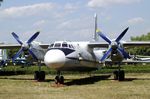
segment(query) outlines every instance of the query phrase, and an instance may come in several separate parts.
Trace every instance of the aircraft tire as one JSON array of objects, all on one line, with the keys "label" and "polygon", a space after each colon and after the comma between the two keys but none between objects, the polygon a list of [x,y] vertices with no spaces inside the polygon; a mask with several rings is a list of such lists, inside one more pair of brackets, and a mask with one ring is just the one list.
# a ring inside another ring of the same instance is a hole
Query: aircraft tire
[{"label": "aircraft tire", "polygon": [[40,72],[39,73],[39,79],[37,80],[41,81],[44,81],[45,79],[45,73],[46,72],[42,71]]},{"label": "aircraft tire", "polygon": [[125,74],[124,70],[121,70],[119,73],[119,79],[117,80],[122,81],[125,79]]},{"label": "aircraft tire", "polygon": [[60,76],[59,80],[60,78],[60,84],[64,84],[64,77],[62,76]]},{"label": "aircraft tire", "polygon": [[56,76],[55,79],[55,84],[59,84],[60,82],[59,76]]},{"label": "aircraft tire", "polygon": [[35,71],[34,76],[34,80],[38,80],[39,78],[39,71]]}]

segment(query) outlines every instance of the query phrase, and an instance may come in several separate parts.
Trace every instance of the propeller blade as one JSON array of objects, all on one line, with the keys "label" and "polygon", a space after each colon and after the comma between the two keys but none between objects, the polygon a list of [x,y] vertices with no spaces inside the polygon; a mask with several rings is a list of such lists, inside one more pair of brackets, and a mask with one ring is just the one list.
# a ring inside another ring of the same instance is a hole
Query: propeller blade
[{"label": "propeller blade", "polygon": [[127,52],[122,48],[118,48],[119,52],[120,51],[124,57],[125,58],[131,58]]},{"label": "propeller blade", "polygon": [[111,40],[101,32],[99,31],[97,32],[99,36],[103,38],[104,40],[110,44],[111,44]]},{"label": "propeller blade", "polygon": [[115,41],[118,43],[122,38],[128,30],[129,28],[128,26],[118,37]]},{"label": "propeller blade", "polygon": [[30,54],[31,54],[34,59],[38,60],[36,56],[32,51],[30,48],[29,50],[28,50]]},{"label": "propeller blade", "polygon": [[39,34],[41,32],[37,32],[26,42],[29,44],[35,39],[36,39],[36,38]]},{"label": "propeller blade", "polygon": [[100,61],[103,61],[108,57],[112,50],[112,48],[110,48],[103,56]]},{"label": "propeller blade", "polygon": [[22,45],[23,44],[21,40],[20,40],[18,35],[13,32],[12,34],[14,38],[18,41],[18,43]]},{"label": "propeller blade", "polygon": [[13,56],[12,60],[15,61],[16,58],[23,52],[23,48],[22,48]]}]

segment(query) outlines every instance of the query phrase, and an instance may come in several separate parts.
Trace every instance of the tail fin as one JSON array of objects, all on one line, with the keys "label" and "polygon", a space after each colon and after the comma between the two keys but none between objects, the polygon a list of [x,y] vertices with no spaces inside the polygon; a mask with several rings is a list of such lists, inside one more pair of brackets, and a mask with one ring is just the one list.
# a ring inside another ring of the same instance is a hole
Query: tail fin
[{"label": "tail fin", "polygon": [[97,28],[97,15],[96,12],[94,16],[95,20],[95,28],[93,36],[93,41],[98,41],[97,32],[96,34]]}]

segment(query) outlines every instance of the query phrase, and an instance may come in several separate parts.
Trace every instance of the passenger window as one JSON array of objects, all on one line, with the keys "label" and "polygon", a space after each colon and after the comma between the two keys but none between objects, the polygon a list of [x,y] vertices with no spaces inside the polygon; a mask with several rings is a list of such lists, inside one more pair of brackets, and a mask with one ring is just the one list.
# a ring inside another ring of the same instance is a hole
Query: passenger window
[{"label": "passenger window", "polygon": [[57,43],[56,42],[55,47],[61,47],[61,43]]}]

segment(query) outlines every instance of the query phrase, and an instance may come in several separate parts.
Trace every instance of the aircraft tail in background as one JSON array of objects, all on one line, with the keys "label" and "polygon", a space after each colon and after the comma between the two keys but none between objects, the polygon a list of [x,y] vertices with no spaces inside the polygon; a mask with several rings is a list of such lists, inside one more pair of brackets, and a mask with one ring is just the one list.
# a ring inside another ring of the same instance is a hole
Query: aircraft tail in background
[{"label": "aircraft tail in background", "polygon": [[93,41],[98,41],[98,37],[96,36],[98,36],[96,32],[97,30],[97,15],[96,12],[94,16],[95,20],[95,27],[94,25],[95,28],[93,36]]}]

